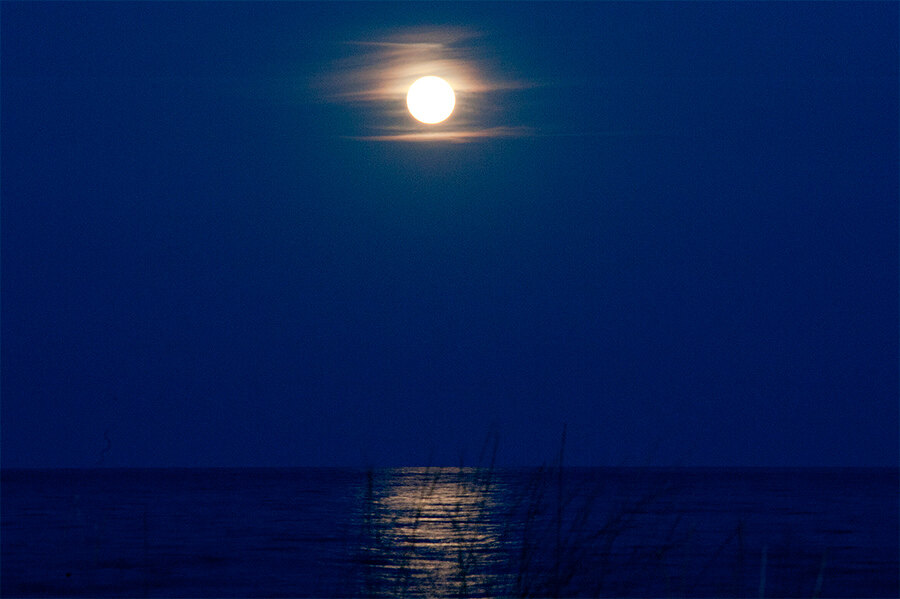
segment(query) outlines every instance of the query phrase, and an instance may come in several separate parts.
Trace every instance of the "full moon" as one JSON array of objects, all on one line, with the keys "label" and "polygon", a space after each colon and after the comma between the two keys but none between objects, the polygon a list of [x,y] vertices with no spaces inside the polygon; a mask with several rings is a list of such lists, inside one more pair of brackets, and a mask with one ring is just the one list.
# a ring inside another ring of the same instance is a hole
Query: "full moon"
[{"label": "full moon", "polygon": [[410,86],[407,96],[407,106],[413,117],[426,124],[436,124],[448,118],[452,112],[455,105],[455,95],[451,86],[443,79],[433,76],[426,76],[417,80]]}]

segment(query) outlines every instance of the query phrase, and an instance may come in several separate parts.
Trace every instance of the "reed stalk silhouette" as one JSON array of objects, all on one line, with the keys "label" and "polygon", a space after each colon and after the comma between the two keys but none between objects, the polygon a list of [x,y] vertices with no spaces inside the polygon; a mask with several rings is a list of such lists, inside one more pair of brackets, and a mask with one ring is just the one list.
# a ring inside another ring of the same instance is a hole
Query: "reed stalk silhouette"
[{"label": "reed stalk silhouette", "polygon": [[[637,496],[623,494],[619,503],[609,501],[616,491],[608,486],[572,489],[578,470],[565,468],[566,432],[564,426],[555,462],[535,469],[521,486],[511,489],[496,466],[497,438],[492,438],[478,460],[486,465],[474,468],[425,468],[408,475],[403,492],[414,501],[401,512],[387,510],[377,488],[377,472],[367,471],[364,514],[366,540],[362,594],[368,597],[527,597],[624,596],[635,592],[621,572],[638,573],[640,588],[658,589],[652,595],[678,597],[698,596],[716,568],[726,567],[729,554],[734,556],[734,596],[766,596],[772,560],[767,543],[755,557],[759,567],[755,590],[744,584],[745,565],[750,566],[755,558],[747,555],[745,520],[740,518],[733,530],[714,545],[680,514],[672,513],[669,519],[661,502],[675,491],[671,482],[657,485]],[[803,596],[820,597],[825,576],[826,558],[823,554],[814,583]],[[705,543],[711,550],[701,564],[688,550],[692,543]],[[648,531],[641,519],[660,514],[669,525]],[[492,497],[502,494],[504,500],[492,504]],[[634,535],[649,535],[635,544]],[[603,499],[605,512],[597,512]]]}]

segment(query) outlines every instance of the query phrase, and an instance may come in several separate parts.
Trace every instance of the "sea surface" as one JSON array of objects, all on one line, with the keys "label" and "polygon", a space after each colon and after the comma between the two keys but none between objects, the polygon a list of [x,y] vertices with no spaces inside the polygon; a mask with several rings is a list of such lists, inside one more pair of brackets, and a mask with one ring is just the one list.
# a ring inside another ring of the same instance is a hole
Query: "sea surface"
[{"label": "sea surface", "polygon": [[896,469],[688,469],[596,468],[500,469],[422,468],[368,470],[310,469],[123,469],[2,471],[2,574],[0,593],[4,597],[879,597],[900,597],[900,472]]}]

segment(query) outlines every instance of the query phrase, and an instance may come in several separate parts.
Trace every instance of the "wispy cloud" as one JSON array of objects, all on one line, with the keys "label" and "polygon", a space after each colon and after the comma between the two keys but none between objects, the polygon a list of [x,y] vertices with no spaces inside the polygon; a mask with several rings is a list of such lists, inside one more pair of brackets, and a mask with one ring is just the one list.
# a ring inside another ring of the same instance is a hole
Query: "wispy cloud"
[{"label": "wispy cloud", "polygon": [[[535,87],[539,82],[509,76],[492,64],[488,43],[478,32],[457,27],[396,30],[368,39],[346,41],[341,47],[344,53],[313,81],[313,87],[322,100],[347,106],[363,113],[366,131],[347,132],[346,137],[375,141],[442,141],[465,142],[488,138],[531,136],[534,130],[516,123],[503,122],[503,115],[491,105],[498,94]],[[414,120],[405,109],[405,98],[409,87],[416,79],[428,75],[436,75],[448,81],[456,92],[457,100],[453,115],[440,127],[424,125]]]},{"label": "wispy cloud", "polygon": [[351,138],[367,141],[394,141],[413,142],[446,141],[461,143],[462,142],[493,138],[530,137],[534,135],[534,130],[528,127],[520,126],[518,127],[493,127],[485,129],[468,129],[437,131],[419,131],[381,135],[363,136],[351,136]]}]

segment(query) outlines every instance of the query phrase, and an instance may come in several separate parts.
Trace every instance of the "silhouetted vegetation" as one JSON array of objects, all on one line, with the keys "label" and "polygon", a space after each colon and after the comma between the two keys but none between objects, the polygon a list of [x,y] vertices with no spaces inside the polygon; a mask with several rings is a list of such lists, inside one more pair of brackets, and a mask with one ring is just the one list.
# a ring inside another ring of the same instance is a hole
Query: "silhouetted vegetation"
[{"label": "silhouetted vegetation", "polygon": [[[584,470],[565,467],[565,430],[555,463],[528,472],[526,485],[507,485],[508,471],[496,470],[492,454],[485,466],[469,468],[426,468],[405,470],[397,483],[397,471],[367,471],[363,538],[360,560],[363,597],[569,597],[630,596],[646,592],[654,596],[687,597],[709,592],[708,578],[727,582],[732,571],[730,595],[764,597],[771,562],[768,545],[763,545],[761,554],[746,547],[746,523],[740,518],[731,533],[717,540],[703,534],[681,513],[667,513],[667,499],[676,490],[670,481],[640,495],[598,479],[597,485],[585,486]],[[798,574],[797,596],[819,597],[826,571],[824,554],[814,577],[808,581]],[[758,580],[747,574],[756,568]]]}]

